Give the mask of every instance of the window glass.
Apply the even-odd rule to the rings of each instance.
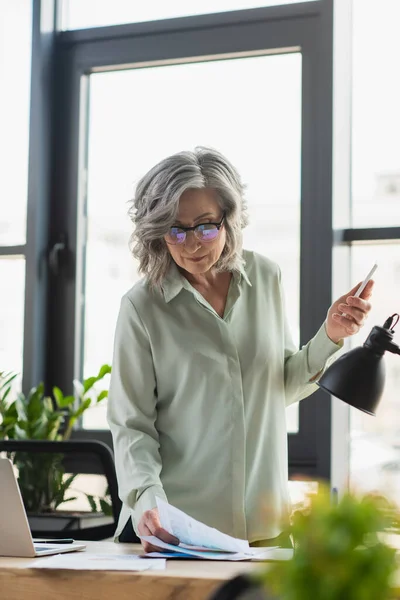
[[[375,417],[366,414],[354,408],[350,408],[351,424],[350,478],[352,487],[359,491],[381,491],[400,504],[400,421],[399,400],[400,378],[400,356],[386,352],[383,359],[386,369],[386,381],[383,395]],[[352,345],[356,347],[363,343],[374,325],[382,326],[387,317],[396,312],[400,314],[400,243],[398,244],[364,245],[353,246],[351,253],[352,281],[362,280],[375,261],[379,266],[373,278],[375,283],[372,301],[373,308],[367,321],[361,332],[352,338]],[[394,342],[400,345],[400,325],[395,330]]]
[[[128,200],[132,197],[135,183],[149,168],[168,155],[200,145],[212,146],[224,153],[237,167],[247,188],[246,192],[251,223],[244,233],[244,246],[268,256],[280,265],[285,289],[288,318],[295,342],[299,341],[300,170],[301,148],[301,55],[297,53],[112,72],[91,75],[90,104],[88,195],[88,231],[85,273],[85,303],[83,369],[85,377],[94,374],[103,362],[111,361],[114,331],[121,297],[138,279],[136,265],[127,248],[131,225],[127,216]],[[106,426],[104,406],[84,415],[84,426],[93,428]],[[296,405],[288,411],[289,432],[298,430],[298,410]]]
[[[200,1],[188,0],[171,0],[167,2],[159,0],[153,0],[146,2],[141,2],[129,0],[88,0],[64,0],[62,15],[62,29],[78,29],[147,21],[202,14],[222,12],[266,6],[289,4],[294,4],[299,0],[204,0]]]
[[[354,36],[353,40],[352,137],[352,227],[365,227],[400,226],[400,80],[399,76],[400,48],[398,42],[400,15],[400,1],[394,0],[353,0],[353,10]]]
[[[30,0],[1,0],[0,5],[0,79],[1,83],[0,106],[0,155],[2,159],[0,163],[0,245],[17,245],[25,243],[26,233],[27,185],[28,171],[29,119],[30,95],[31,49],[31,31],[32,21]]]
[[[23,348],[24,312],[25,280],[25,259],[18,257],[4,257],[0,256],[0,277],[2,293],[0,293],[0,371],[8,372],[10,371],[22,373]]]

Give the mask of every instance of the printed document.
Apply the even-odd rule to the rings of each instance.
[[[288,560],[292,558],[294,550],[290,549],[276,547],[256,548],[250,548],[247,553],[235,552],[225,552],[216,550],[204,549],[196,549],[184,544],[178,546],[166,543],[154,536],[141,536],[142,539],[160,548],[165,549],[165,552],[156,552],[148,553],[142,556],[150,558],[172,558],[179,559],[190,558],[208,560],[233,561],[244,561],[246,560],[265,561],[269,560],[274,561]]]
[[[293,557],[293,550],[276,547],[258,548],[251,548],[247,540],[238,539],[223,533],[196,520],[180,510],[157,497],[156,501],[162,527],[180,540],[179,545],[168,544],[154,536],[140,536],[142,540],[146,541],[165,551],[163,552],[146,553],[145,557],[160,558],[198,558],[210,560],[228,560],[232,561],[247,560],[287,560]]]
[[[232,552],[240,552],[245,553],[250,551],[249,541],[231,537],[194,519],[182,511],[174,507],[163,500],[157,497],[156,500],[162,527],[180,540],[181,544],[185,544],[191,546],[201,547],[208,550],[212,549],[216,550]]]

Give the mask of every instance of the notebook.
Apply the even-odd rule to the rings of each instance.
[[[33,557],[51,555],[79,550],[83,550],[86,546],[83,544],[57,544],[56,539],[54,543],[34,543],[31,533],[25,509],[18,484],[11,461],[6,458],[0,458],[0,487],[1,491],[0,518],[0,556],[32,558]]]

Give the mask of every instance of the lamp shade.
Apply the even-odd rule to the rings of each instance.
[[[322,389],[352,406],[369,414],[374,415],[382,395],[385,381],[385,367],[383,357],[386,350],[396,354],[400,354],[400,348],[392,342],[393,334],[392,323],[397,314],[387,319],[383,327],[375,326],[371,331],[363,346],[353,349],[339,358],[326,370],[317,383]]]
[[[378,356],[363,346],[353,349],[339,358],[330,366],[317,383],[321,388],[350,405],[371,415],[375,415],[375,411],[383,393],[385,378],[385,366],[382,355]]]

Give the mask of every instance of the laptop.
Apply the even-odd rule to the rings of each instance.
[[[13,467],[12,462],[6,458],[0,458],[0,487],[1,493],[0,516],[0,557],[22,557],[30,558],[51,555],[79,550],[83,550],[86,546],[83,544],[57,544],[56,540],[52,543],[41,544],[33,541],[25,509],[20,491]]]

